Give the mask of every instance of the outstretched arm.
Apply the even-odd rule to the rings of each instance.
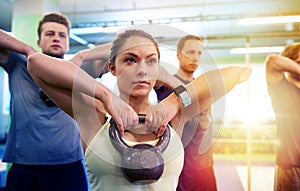
[[[269,54],[271,55],[268,55],[265,61],[266,67],[266,78],[267,82],[271,83],[275,83],[281,81],[284,77],[285,72],[287,72],[293,75],[293,74],[299,76],[300,76],[300,65],[294,61],[286,57],[279,55],[273,54]]]
[[[101,101],[105,109],[113,118],[116,122],[122,133],[125,127],[136,126],[139,118],[132,108],[113,93],[106,87],[91,77],[76,65],[68,61],[57,59],[40,53],[36,53],[28,56],[28,71],[36,82],[54,102],[66,112],[74,117],[73,113],[74,109],[72,103],[73,99],[78,99],[85,103],[82,104],[95,104],[95,99],[91,100],[86,98],[88,96]]]
[[[227,67],[207,72],[197,78],[189,84],[187,86],[188,91],[192,99],[192,103],[199,102],[199,106],[202,106],[201,112],[209,108],[203,106],[203,101],[209,99],[208,105],[210,105],[229,92],[234,86],[247,80],[253,70],[249,67],[230,66]]]
[[[165,118],[161,126],[166,126],[170,120],[174,127],[177,127],[184,124],[189,119],[210,107],[212,103],[216,102],[220,98],[226,94],[235,87],[234,86],[247,80],[252,72],[252,69],[248,67],[230,66],[224,68],[210,71],[200,76],[186,86],[186,88],[192,100],[192,104],[186,108],[182,107],[181,101],[178,96],[173,93],[161,102],[156,106],[165,108],[166,112]]]

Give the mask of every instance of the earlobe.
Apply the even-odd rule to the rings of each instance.
[[[181,57],[181,53],[179,52],[177,52],[177,58],[180,59]]]
[[[112,75],[116,76],[115,64],[112,64],[110,61],[108,67],[109,65],[109,69]]]
[[[37,40],[37,44],[39,48],[40,46],[40,40],[41,39]]]

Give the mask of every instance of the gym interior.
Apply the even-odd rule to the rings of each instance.
[[[214,167],[219,191],[273,191],[275,164],[276,130],[275,118],[270,99],[268,95],[264,62],[268,54],[272,53],[279,54],[285,45],[300,41],[300,1],[290,0],[188,0],[185,1],[173,0],[158,1],[136,0],[84,0],[0,0],[0,28],[5,30],[17,38],[39,50],[36,44],[37,39],[36,30],[38,19],[45,13],[53,11],[63,13],[70,19],[72,26],[70,33],[70,48],[65,59],[69,59],[79,51],[99,45],[110,41],[114,38],[117,31],[128,27],[148,25],[153,26],[156,36],[161,47],[161,61],[167,68],[170,73],[174,73],[178,67],[176,56],[176,40],[183,34],[191,34],[203,37],[204,54],[201,62],[205,67],[196,71],[195,76],[201,75],[202,71],[214,68],[220,68],[231,65],[251,66],[253,70],[251,77],[246,83],[242,84],[225,96],[221,103],[215,103],[215,108],[222,107],[222,109],[213,112],[214,138]],[[0,157],[2,157],[10,124],[10,97],[7,73],[0,67]],[[116,80],[111,74],[106,74],[98,80],[115,92]],[[9,164],[0,162],[0,187],[5,189],[6,174]],[[156,96],[152,91],[151,101],[156,102]]]

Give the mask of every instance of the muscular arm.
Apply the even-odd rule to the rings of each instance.
[[[236,85],[245,81],[248,79],[252,71],[252,69],[248,67],[230,66],[224,68],[210,71],[205,73],[197,78],[189,84],[187,86],[188,91],[192,99],[192,102],[199,102],[199,105],[201,105],[203,100],[210,99],[209,104],[213,103],[226,94]],[[208,108],[206,107],[202,109],[201,108],[201,112]]]
[[[175,128],[183,125],[188,120],[211,106],[211,104],[215,102],[227,93],[234,88],[234,86],[247,80],[252,72],[251,68],[247,67],[230,66],[224,68],[207,72],[194,80],[186,86],[188,92],[192,100],[192,104],[186,108],[181,107],[181,100],[173,93],[161,102],[159,104],[163,104],[167,111],[167,113],[163,124],[166,125],[166,123],[170,121]]]
[[[0,62],[3,67],[5,62],[6,63],[8,59],[9,53],[9,51],[13,51],[29,56],[31,53],[36,52],[32,47],[24,43],[13,37],[3,30],[0,29]]]
[[[287,72],[294,74],[298,76],[300,75],[300,68],[299,64],[298,64],[292,60],[286,57],[274,54],[269,54],[271,55],[268,55],[265,61],[266,67],[266,78],[267,82],[271,83],[275,83],[281,81],[284,77],[284,73]]]
[[[126,126],[136,126],[139,118],[132,108],[113,93],[106,87],[91,77],[76,65],[68,61],[57,59],[40,53],[36,53],[28,56],[28,71],[36,82],[57,105],[72,116],[74,110],[72,101],[77,100],[78,103],[83,105],[83,106],[87,104],[96,107],[97,111],[102,109],[97,107],[101,104],[94,104],[95,100],[90,98],[95,98],[103,103],[104,107],[108,113],[112,115],[122,133]]]

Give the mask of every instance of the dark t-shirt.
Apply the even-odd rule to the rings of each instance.
[[[208,128],[205,128],[200,125],[201,119],[206,118],[211,118],[211,110],[210,108],[200,114],[187,122],[185,125],[182,136],[182,141],[185,148],[185,159],[184,170],[191,171],[196,169],[200,169],[210,167],[213,165],[212,150],[212,125],[210,124]],[[165,86],[162,86],[158,88],[154,88],[157,94],[158,101],[161,101],[171,93],[174,91],[172,89]],[[189,84],[189,81],[184,80],[176,75],[174,76],[179,79],[185,84]]]
[[[216,191],[217,189],[216,181],[213,168],[213,161],[212,138],[212,123],[206,128],[201,125],[201,122],[209,120],[211,122],[211,107],[205,111],[201,113],[190,120],[185,124],[183,132],[181,139],[185,148],[184,166],[180,175],[178,185],[176,189],[178,191],[190,191],[194,190],[211,191]],[[154,88],[157,94],[158,100],[160,101],[171,93],[173,91],[167,87],[161,87],[159,88]],[[175,75],[179,79],[184,83],[188,85],[189,81],[184,80]]]

